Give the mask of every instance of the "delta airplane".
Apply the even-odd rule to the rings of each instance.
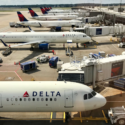
[[[72,20],[66,21],[68,20],[64,21],[65,20],[60,21],[56,20],[58,21],[29,21],[25,18],[21,12],[17,12],[20,22],[18,22],[16,23],[24,26],[28,26],[41,27],[47,27],[53,29],[59,28],[59,26],[61,30],[61,27],[68,27],[81,26],[82,25],[83,26],[85,25],[81,22],[83,21],[76,20]]]
[[[79,13],[56,13],[52,12],[54,13],[49,13],[49,11],[47,12],[44,8],[40,7],[41,11],[43,15],[79,15]]]
[[[32,19],[43,20],[63,20],[61,19],[65,20],[63,19],[68,20],[76,19],[79,17],[76,15],[58,15],[54,16],[54,15],[43,16],[39,16],[30,8],[28,8],[30,13],[32,17]]]
[[[43,8],[50,13],[70,13],[71,11],[72,10],[67,10],[57,9],[53,9],[53,10],[49,8],[45,7]]]
[[[20,44],[19,44],[11,46],[11,48],[14,47],[26,45],[31,45],[31,47],[35,47],[43,43],[76,43],[78,48],[78,43],[83,43],[92,42],[90,37],[83,33],[77,32],[34,32],[29,26],[29,28],[31,32],[6,32],[0,33],[0,39],[2,43],[6,46],[7,46],[6,43],[22,43]]]
[[[87,111],[97,109],[104,106],[106,104],[106,100],[103,96],[96,92],[92,90],[92,89],[85,85],[73,82],[55,81],[34,81],[36,82],[28,81],[23,81],[25,82],[17,81],[11,81],[7,82],[0,82],[0,112],[70,112]]]

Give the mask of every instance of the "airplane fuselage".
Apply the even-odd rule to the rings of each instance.
[[[72,43],[83,43],[88,42],[92,39],[90,37],[83,33],[77,32],[57,32],[59,33],[55,32],[10,32],[8,33],[0,33],[0,40],[3,40],[4,42],[13,43],[29,42],[36,41],[41,41],[41,40],[46,42],[47,43],[67,43],[68,40],[72,40]]]
[[[42,20],[70,20],[78,18],[78,16],[76,15],[61,15],[53,16],[55,15],[51,16],[53,15],[48,16],[50,15],[46,16],[36,16],[32,17],[33,19]]]
[[[76,26],[83,25],[82,21],[73,20],[75,21],[70,20],[68,21],[28,21],[16,22],[19,24],[26,26],[42,27],[67,27]]]
[[[0,112],[56,112],[67,112],[82,111],[86,111],[96,109],[101,107],[105,105],[106,104],[106,100],[104,97],[99,94],[95,92],[90,88],[84,85],[76,83],[59,81],[42,81],[44,82],[37,81],[33,82],[29,81],[25,82],[14,81],[12,82],[0,82]],[[88,95],[86,99],[85,96]]]

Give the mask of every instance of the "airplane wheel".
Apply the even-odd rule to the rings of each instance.
[[[117,122],[118,125],[125,125],[125,119],[119,119]]]

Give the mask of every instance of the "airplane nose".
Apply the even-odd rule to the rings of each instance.
[[[101,96],[103,95],[98,94],[98,97],[99,101],[98,99],[99,103],[99,107],[103,107],[106,103],[107,102],[105,98],[106,97]]]

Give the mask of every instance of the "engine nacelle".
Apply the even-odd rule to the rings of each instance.
[[[49,44],[47,43],[42,43],[38,45],[38,48],[42,50],[48,50],[49,48]]]
[[[61,27],[56,27],[56,31],[61,31]]]

